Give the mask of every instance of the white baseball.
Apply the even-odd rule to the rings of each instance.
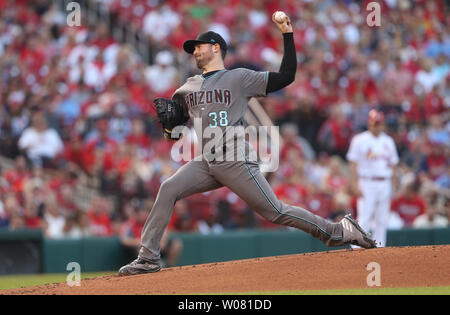
[[[287,16],[284,12],[280,11],[276,11],[274,17],[277,22],[282,23],[284,22],[287,17]]]

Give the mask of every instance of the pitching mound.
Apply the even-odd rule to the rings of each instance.
[[[8,294],[160,294],[225,293],[302,290],[367,288],[367,278],[374,269],[367,270],[370,263],[376,263],[380,266],[381,288],[398,287],[413,287],[446,286],[450,285],[450,270],[448,264],[450,260],[450,244],[445,246],[395,247],[366,250],[361,249],[350,251],[335,251],[271,257],[163,269],[159,273],[126,277],[108,276],[83,280],[80,287],[70,287],[64,283],[9,290],[2,292]]]

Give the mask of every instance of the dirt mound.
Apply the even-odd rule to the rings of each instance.
[[[64,283],[19,289],[7,290],[0,293],[7,294],[170,294],[244,292],[277,291],[325,289],[367,288],[367,278],[375,269],[366,268],[371,263],[377,263],[380,268],[381,287],[412,287],[445,286],[450,285],[450,270],[448,266],[450,259],[450,244],[441,246],[401,247],[382,248],[369,250],[335,251],[271,257],[162,269],[159,273],[126,277],[110,276],[82,280],[80,287],[70,287]]]

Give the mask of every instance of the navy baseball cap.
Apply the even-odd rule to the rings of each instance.
[[[195,47],[195,45],[203,43],[214,44],[219,44],[222,51],[226,53],[227,49],[227,45],[225,41],[222,36],[215,32],[211,31],[207,31],[207,32],[202,33],[194,40],[188,40],[184,42],[183,47],[186,52],[190,54],[193,54]]]

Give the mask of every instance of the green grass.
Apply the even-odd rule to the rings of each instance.
[[[0,290],[11,289],[49,284],[55,283],[66,282],[67,277],[69,273],[65,274],[47,274],[25,275],[16,275],[0,276]],[[96,277],[114,274],[117,272],[102,272],[100,273],[81,273],[81,279],[91,278]]]

